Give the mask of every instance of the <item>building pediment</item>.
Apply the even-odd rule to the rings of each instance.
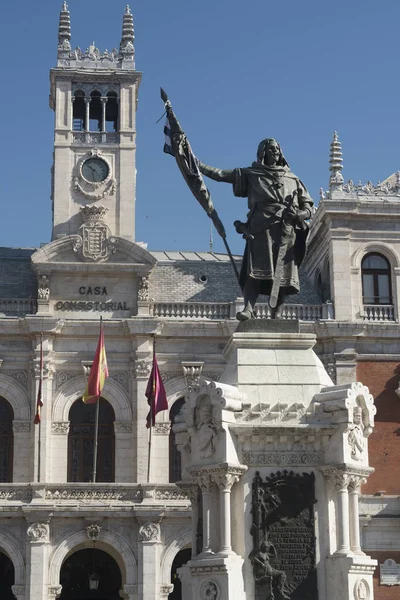
[[[100,242],[92,243],[90,239],[85,240],[79,235],[64,236],[43,246],[32,255],[32,262],[35,269],[45,271],[62,270],[66,271],[70,270],[77,271],[81,270],[92,271],[103,270],[101,271],[115,270],[117,266],[121,271],[136,271],[140,273],[148,273],[156,263],[154,256],[142,246],[115,236],[105,239],[104,244]]]

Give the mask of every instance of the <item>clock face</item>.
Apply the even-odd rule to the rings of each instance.
[[[84,162],[82,166],[82,175],[87,181],[92,183],[97,182],[95,183],[104,181],[107,177],[109,173],[109,168],[106,162],[99,158],[90,158]]]

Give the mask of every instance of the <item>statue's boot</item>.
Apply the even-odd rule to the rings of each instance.
[[[244,321],[255,318],[254,309],[259,293],[260,282],[249,277],[247,280],[243,290],[244,294],[244,300],[245,308],[241,311],[236,314],[236,318],[240,321]]]
[[[237,312],[236,316],[237,320],[242,321],[244,321],[255,318],[254,315],[251,305],[247,304],[243,311],[241,311]]]

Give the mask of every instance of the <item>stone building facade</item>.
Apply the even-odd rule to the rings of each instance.
[[[54,160],[52,171],[53,239],[40,249],[0,248],[0,563],[5,599],[83,598],[90,578],[100,581],[96,598],[177,599],[182,597],[177,569],[188,561],[196,536],[192,532],[190,493],[175,485],[181,476],[181,465],[171,424],[177,421],[186,397],[202,377],[217,383],[226,365],[223,350],[238,324],[234,318],[242,299],[226,255],[191,252],[153,252],[135,241],[135,204],[136,108],[141,75],[135,68],[133,18],[128,6],[124,14],[120,49],[102,52],[92,45],[85,52],[71,47],[70,15],[65,1],[60,15],[57,66],[51,70],[51,106],[55,113]],[[376,186],[343,182],[341,145],[336,134],[331,145],[331,178],[312,219],[308,252],[302,271],[302,293],[284,309],[284,319],[299,318],[301,333],[316,334],[316,351],[333,382],[340,386],[359,381],[370,388],[376,403],[375,430],[368,440],[370,463],[375,469],[364,488],[359,502],[362,550],[378,560],[374,593],[378,600],[396,599],[400,589],[394,575],[400,559],[400,513],[398,476],[399,440],[400,178],[397,173]],[[110,374],[100,403],[99,464],[96,483],[90,483],[93,451],[94,409],[80,402],[98,338],[100,315],[103,319]],[[155,334],[158,359],[170,409],[157,416],[149,462],[145,391],[149,375]],[[41,424],[33,425],[39,383],[41,341],[44,356]],[[257,317],[269,317],[266,303],[258,305]]]

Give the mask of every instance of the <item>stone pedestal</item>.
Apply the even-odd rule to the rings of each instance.
[[[256,321],[240,324],[223,351],[227,362],[219,383],[202,380],[188,392],[183,421],[174,425],[178,447],[181,451],[185,489],[201,489],[201,500],[193,514],[193,533],[201,536],[199,552],[180,572],[187,599],[200,600],[287,598],[297,600],[307,594],[315,600],[373,599],[372,576],[376,563],[365,556],[360,547],[358,496],[361,485],[372,471],[368,464],[368,437],[373,429],[375,408],[369,390],[358,383],[335,387],[313,350],[315,335],[299,334],[297,322]]]

